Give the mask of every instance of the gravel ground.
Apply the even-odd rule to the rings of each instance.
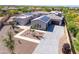
[[[15,42],[15,48],[14,52],[18,54],[28,54],[32,53],[35,48],[38,44],[36,43],[30,42],[25,40],[14,38],[13,38]],[[7,47],[4,46],[3,39],[7,37],[7,34],[9,30],[10,32],[10,27],[11,26],[4,26],[2,30],[0,32],[0,54],[10,54],[10,52]],[[14,35],[15,33],[14,34],[13,30],[11,30],[13,33]]]
[[[44,33],[40,32],[37,31],[33,32],[29,30],[27,30],[22,34],[21,35],[21,36],[28,37],[32,39],[40,40],[44,35]],[[36,36],[33,36],[34,35]],[[36,37],[37,36],[39,37]]]
[[[62,48],[65,43],[68,43],[66,36],[67,35],[64,35],[60,38],[59,43],[59,54],[62,54]]]
[[[10,26],[5,26],[1,29],[0,34],[0,53],[3,54],[10,53],[8,49],[4,46],[3,42],[3,38],[4,40],[7,36],[6,35],[9,30]]]
[[[15,41],[15,53],[18,54],[32,54],[32,53],[38,44],[36,43],[30,42],[25,40],[19,39],[16,38]]]

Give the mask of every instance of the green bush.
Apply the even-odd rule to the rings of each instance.
[[[74,47],[77,52],[79,52],[79,42],[76,38],[73,42]]]
[[[0,17],[3,17],[4,15],[5,14],[0,14]]]
[[[74,38],[79,30],[76,26],[74,22],[72,21],[71,20],[68,24],[68,29],[71,30],[69,31],[73,33],[74,36]]]
[[[76,37],[79,41],[79,31],[76,36]]]
[[[12,40],[13,36],[11,32],[8,32],[8,38],[5,38],[3,41],[5,45],[5,47],[7,47],[13,55],[14,52],[14,45],[15,43],[13,39]]]
[[[8,10],[8,13],[12,15],[16,14],[17,12],[18,14],[18,10]]]

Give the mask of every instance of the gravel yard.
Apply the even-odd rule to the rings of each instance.
[[[27,30],[22,34],[20,35],[23,36],[28,37],[32,39],[40,40],[44,35],[44,33],[42,32],[37,31],[33,30],[29,30],[31,29]]]
[[[24,40],[15,38],[15,53],[18,54],[32,54],[32,53],[38,44],[36,43],[31,42]]]
[[[7,36],[7,34],[10,28],[10,26],[5,26],[1,29],[0,34],[0,53],[3,54],[10,53],[8,49],[7,50],[7,46],[6,48],[3,43],[3,38],[4,40]]]
[[[24,53],[28,54],[32,53],[35,48],[38,44],[37,43],[33,43],[28,41],[15,38],[12,39],[15,41],[15,47],[14,52],[18,54],[26,54]],[[7,25],[9,26],[4,26],[0,32],[0,54],[10,54],[10,52],[7,47],[4,46],[3,39],[7,38],[7,35],[8,31],[12,31],[12,32],[15,36],[16,32],[15,34],[13,29],[10,29],[11,26]],[[19,31],[22,31],[22,29],[19,29]]]
[[[68,43],[66,35],[64,35],[60,38],[59,43],[59,54],[62,54],[62,48],[65,43]]]
[[[44,30],[44,34],[41,30],[40,32],[38,31],[36,32],[38,36],[39,34],[38,33],[42,34],[40,35],[43,36],[43,39],[42,37],[39,44],[37,43],[31,42],[29,41],[16,38],[13,38],[15,42],[15,47],[14,52],[17,54],[27,54],[38,53],[36,54],[41,53],[49,53],[47,54],[52,53],[60,53],[58,52],[59,50],[58,46],[59,47],[59,43],[60,44],[61,47],[62,45],[60,43],[62,43],[60,42],[65,40],[63,40],[59,41],[64,34],[63,35],[64,31],[64,27],[60,26],[55,26],[53,30],[53,32],[45,31]],[[11,30],[15,36],[16,32],[15,34],[13,29],[10,29],[11,26],[4,26],[2,30],[0,32],[0,53],[2,54],[6,54],[10,53],[7,47],[5,47],[3,43],[3,39],[7,37],[8,30],[9,32]],[[27,36],[28,37],[29,36],[29,38],[32,38],[37,40],[37,38],[32,37],[29,35],[25,35],[30,32],[28,31],[28,29],[27,31],[23,33],[26,33],[22,36]],[[20,29],[19,32],[23,30],[21,29]],[[61,48],[60,49],[61,51]]]

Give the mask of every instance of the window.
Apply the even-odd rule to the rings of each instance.
[[[39,29],[41,28],[41,25],[40,24],[36,24],[36,28]]]

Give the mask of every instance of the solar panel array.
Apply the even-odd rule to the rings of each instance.
[[[49,21],[49,16],[48,18],[45,14],[45,16],[41,17],[41,21],[42,20],[45,22]]]

